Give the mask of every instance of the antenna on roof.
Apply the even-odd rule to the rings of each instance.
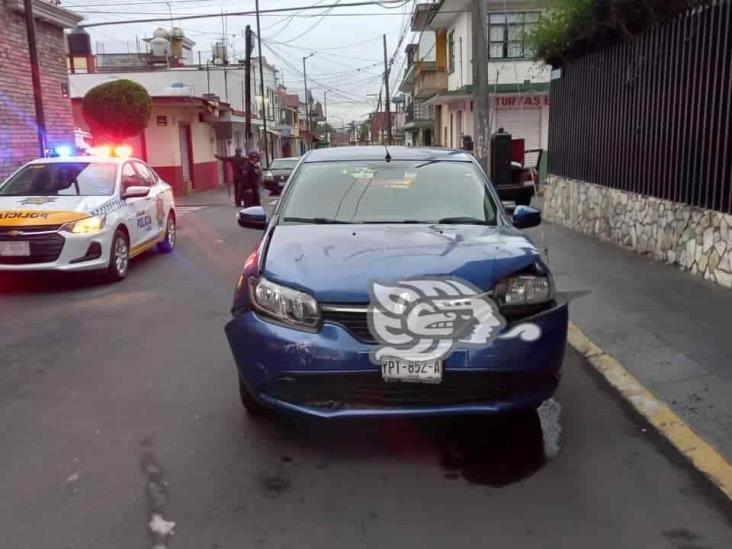
[[[391,160],[391,156],[386,145],[384,145],[385,151],[386,152],[385,159],[386,162],[390,162]]]

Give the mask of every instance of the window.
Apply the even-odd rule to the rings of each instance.
[[[30,164],[23,168],[6,181],[0,188],[0,196],[107,196],[113,194],[117,169],[117,165],[112,163],[62,162],[55,162],[46,164]]]
[[[135,170],[132,165],[132,163],[128,162],[123,167],[121,173],[121,181],[122,189],[125,190],[132,186],[139,186],[143,185],[143,183]]]
[[[496,221],[496,210],[483,178],[470,162],[432,161],[377,161],[320,162],[304,164],[290,184],[290,189],[282,206],[282,223],[288,224],[336,222],[341,223],[434,223],[443,220],[462,220],[466,223],[494,225]]]
[[[455,69],[455,45],[454,30],[451,30],[448,36],[448,72],[453,73]]]
[[[525,42],[526,34],[532,30],[539,18],[539,13],[535,12],[519,13],[489,14],[489,57],[494,59],[515,58],[531,58],[534,54]]]
[[[146,165],[140,162],[135,162],[135,168],[141,180],[143,185],[147,186],[151,186],[155,185],[156,181],[155,175],[151,171]]]

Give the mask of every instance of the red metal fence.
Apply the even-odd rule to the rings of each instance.
[[[732,205],[732,1],[718,0],[707,7],[696,9],[666,25],[656,27],[637,38],[568,62],[562,67],[560,78],[552,81],[549,138],[549,172],[610,187],[731,213]]]

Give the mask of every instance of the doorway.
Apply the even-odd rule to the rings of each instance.
[[[185,189],[195,189],[195,183],[192,179],[193,168],[192,163],[193,160],[191,130],[190,124],[185,124],[181,123],[179,126],[179,132],[181,167],[183,184]]]

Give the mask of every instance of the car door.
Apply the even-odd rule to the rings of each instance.
[[[127,223],[128,229],[130,233],[131,248],[134,252],[135,247],[142,245],[156,235],[153,231],[153,207],[154,203],[149,196],[125,199],[128,208]],[[127,188],[132,186],[143,187],[149,187],[148,183],[141,178],[134,166],[132,160],[123,164],[121,175],[121,189],[123,195]]]
[[[168,187],[161,183],[156,175],[144,162],[135,160],[134,166],[140,177],[150,189],[150,193],[148,196],[149,213],[151,217],[151,226],[150,237],[159,237],[163,235],[165,230],[167,207],[164,200],[164,187]]]

